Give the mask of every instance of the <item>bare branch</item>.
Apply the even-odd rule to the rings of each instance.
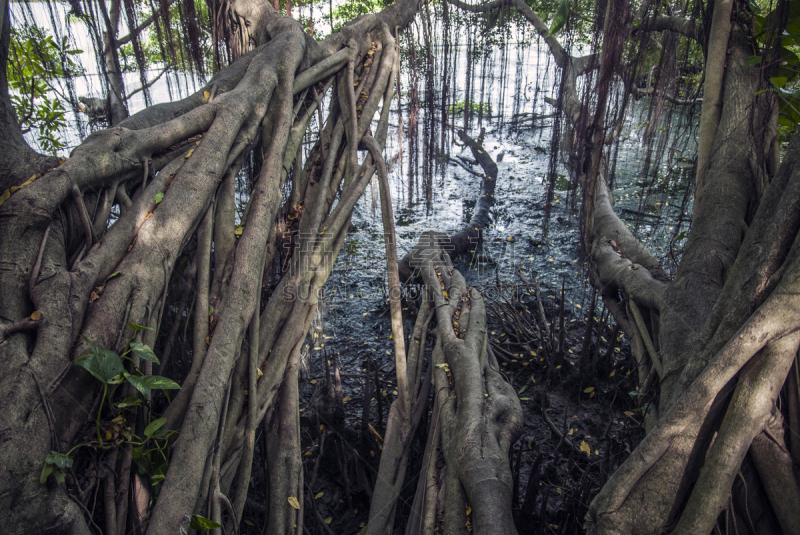
[[[683,35],[699,42],[702,36],[698,22],[678,16],[664,16],[646,19],[642,22],[640,27],[636,28],[632,31],[632,36],[639,32],[651,32],[672,31]]]
[[[116,39],[117,46],[121,46],[129,42],[136,36],[140,33],[154,21],[158,14],[155,10],[150,16],[145,19],[132,31],[128,35],[121,37],[123,38]],[[169,0],[165,7],[167,8],[173,4],[177,0]]]

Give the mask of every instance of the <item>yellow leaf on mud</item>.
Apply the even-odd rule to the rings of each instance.
[[[634,413],[631,411],[624,411],[624,414],[628,416],[634,416]]]
[[[148,218],[152,217],[153,213],[152,212],[148,212],[145,217],[145,220],[150,219]]]
[[[580,448],[580,450],[584,452],[589,456],[591,455],[591,451],[590,447],[586,441],[581,441]]]
[[[472,510],[470,506],[466,506],[466,515],[470,515]]]
[[[241,226],[236,227],[235,231],[234,232],[236,238],[242,237],[241,236],[243,232],[243,226],[239,225]]]
[[[328,517],[323,521],[327,524],[330,524],[332,521],[332,517]]]
[[[257,377],[260,377],[264,375],[262,370],[259,368],[257,368]]]
[[[206,91],[204,93],[204,97],[207,101],[210,97],[210,92]]]
[[[312,384],[316,384],[318,381],[315,379],[313,379],[309,382]]]
[[[324,495],[324,492],[320,492],[316,494],[314,498],[317,499],[318,499]]]
[[[595,387],[589,387],[583,390],[584,393],[590,393],[594,391]]]
[[[568,432],[568,435],[571,436],[573,435],[575,430],[573,429],[575,428],[570,428]]]
[[[347,396],[343,398],[343,403],[347,403],[350,399],[350,396]]]
[[[32,313],[30,317],[31,320],[36,321],[40,319],[41,317],[41,313],[37,310]]]
[[[615,375],[616,371],[617,370],[612,370],[609,375],[609,377],[613,377]]]
[[[377,441],[381,443],[385,442],[383,438],[371,424],[368,424],[368,427]]]
[[[194,148],[191,148],[186,154],[185,158],[187,158],[187,159],[193,154],[194,150]]]
[[[297,497],[291,496],[293,497],[288,497],[288,503],[294,508],[298,510],[300,509],[299,501],[298,501]]]

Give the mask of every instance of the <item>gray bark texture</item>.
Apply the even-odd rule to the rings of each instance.
[[[0,407],[0,524],[11,533],[89,533],[84,511],[51,476],[45,485],[39,482],[45,457],[52,451],[67,453],[95,420],[102,435],[119,412],[99,397],[100,383],[73,360],[91,351],[84,339],[122,355],[133,332],[125,323],[153,328],[135,339],[153,345],[166,308],[167,288],[188,245],[197,248],[195,364],[167,413],[169,428],[181,430],[172,448],[169,468],[152,512],[141,501],[141,484],[131,474],[130,454],[107,456],[100,448],[130,452],[130,444],[102,445],[94,439],[72,452],[73,457],[91,449],[107,459],[102,485],[109,533],[127,533],[130,518],[144,519],[148,533],[178,533],[195,513],[211,518],[244,500],[228,494],[234,481],[249,473],[253,455],[242,455],[243,445],[252,441],[252,431],[268,414],[282,439],[269,445],[273,455],[271,533],[283,533],[303,520],[284,498],[291,489],[302,500],[297,413],[298,354],[316,307],[316,296],[329,274],[348,227],[350,213],[376,169],[370,156],[361,164],[341,158],[339,151],[316,151],[319,166],[328,169],[323,177],[296,173],[293,187],[308,209],[300,224],[322,239],[324,253],[307,254],[298,246],[291,277],[287,274],[261,316],[255,310],[261,301],[262,271],[275,255],[277,238],[275,224],[282,201],[281,191],[311,118],[334,77],[358,80],[370,96],[357,111],[341,102],[331,107],[330,128],[351,116],[357,129],[340,142],[350,148],[357,147],[385,98],[375,138],[379,152],[385,140],[395,60],[392,32],[410,22],[418,8],[414,0],[398,3],[378,14],[360,18],[321,44],[304,33],[297,21],[278,15],[271,6],[235,1],[233,11],[250,23],[253,50],[216,75],[196,93],[180,101],[153,106],[87,138],[64,164],[15,192],[0,207],[0,286]],[[233,178],[252,149],[262,150],[263,162],[245,211],[244,231],[236,239],[230,202]],[[3,85],[0,106],[8,135],[3,140],[29,156],[3,153],[18,170],[36,155],[24,144],[8,105],[7,88]],[[256,369],[238,363],[248,360],[244,338],[250,323]],[[126,412],[138,437],[151,416]],[[342,53],[356,57],[357,72],[343,73]],[[21,184],[18,176],[0,167],[3,184]],[[108,227],[106,223],[115,200],[120,203],[120,217]],[[3,58],[7,55],[8,17],[3,17]],[[151,373],[152,366],[143,361],[140,372],[127,364],[129,374]],[[366,53],[377,46],[378,54],[369,68]],[[214,241],[217,256],[212,269],[209,259]],[[311,299],[280,299],[291,292]],[[249,386],[252,374],[260,376],[255,389]]]

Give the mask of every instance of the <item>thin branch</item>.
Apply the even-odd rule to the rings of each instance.
[[[664,16],[660,17],[650,18],[641,22],[641,26],[632,30],[632,36],[639,32],[651,32],[672,31],[683,35],[689,38],[699,42],[702,36],[699,25],[697,21],[678,16]]]
[[[664,378],[662,365],[655,349],[651,338],[644,321],[643,317],[639,308],[633,300],[629,300],[628,303],[635,320],[636,324],[641,335],[645,346],[650,356],[656,371],[660,377]]]
[[[158,11],[154,11],[150,16],[145,19],[132,31],[127,35],[120,38],[116,39],[116,43],[118,47],[128,43],[129,42],[151,24],[152,24],[158,14]],[[168,8],[177,0],[169,0],[165,7]]]
[[[40,272],[42,259],[50,231],[52,223],[51,223],[44,232],[36,260],[32,269],[29,282],[29,292],[31,296],[33,296],[37,280]]]
[[[86,245],[84,253],[88,253],[94,241],[94,234],[93,229],[83,197],[80,191],[76,185],[73,185],[72,192],[72,196],[77,208],[78,214],[84,229]]]
[[[169,71],[170,67],[168,65],[154,78],[144,85],[128,94],[125,98],[127,100],[131,98],[135,94],[150,87],[162,77],[165,73]]]

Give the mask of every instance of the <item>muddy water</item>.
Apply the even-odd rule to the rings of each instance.
[[[556,300],[564,283],[567,322],[584,319],[591,295],[580,240],[575,192],[566,191],[568,173],[562,162],[560,166],[547,242],[542,237],[552,120],[539,120],[533,128],[512,132],[495,119],[483,123],[487,130],[484,146],[499,166],[491,226],[485,230],[482,254],[494,261],[474,263],[463,257],[455,264],[471,285],[490,291],[496,284],[511,285],[520,283],[513,270],[517,267],[531,279],[535,276],[541,281],[543,297]],[[351,232],[326,287],[321,309],[305,349],[309,378],[322,376],[322,354],[339,355],[345,372],[357,374],[367,360],[374,359],[385,373],[387,398],[392,400],[393,361],[385,277],[385,253],[376,183],[370,186],[353,214]],[[646,112],[647,100],[637,103],[621,134],[614,186],[615,206],[622,219],[667,267],[679,256],[681,240],[673,240],[690,165],[678,152],[671,167],[657,170],[661,181],[653,188],[645,187],[641,169],[646,159],[642,142],[643,133],[637,126]],[[391,174],[398,252],[401,258],[416,242],[421,232],[432,230],[454,233],[468,223],[480,189],[480,178],[451,162],[435,180],[430,210],[423,201],[407,204],[407,177],[396,164]],[[343,378],[344,396],[359,402],[363,379],[357,377]],[[450,156],[481,173],[467,147],[452,146]],[[406,336],[413,326],[413,310],[404,309]],[[387,143],[391,159],[392,140]]]

